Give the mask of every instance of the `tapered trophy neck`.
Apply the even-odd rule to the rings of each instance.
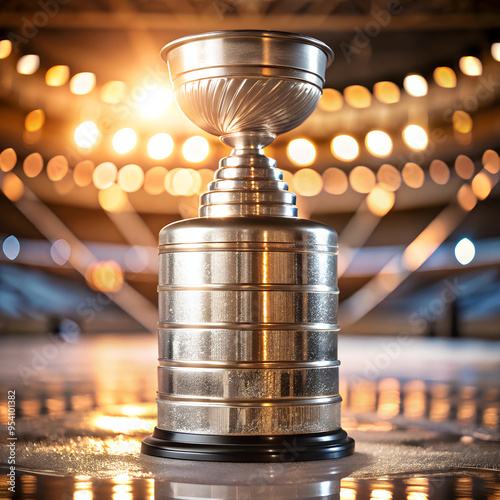
[[[239,132],[222,136],[220,141],[233,148],[230,155],[219,161],[219,168],[216,172],[214,181],[209,184],[209,191],[201,196],[199,213],[201,217],[270,216],[297,217],[296,195],[289,192],[287,184],[283,180],[283,174],[276,166],[276,161],[266,156],[263,148],[271,143],[276,138],[274,134],[265,132],[259,133]]]

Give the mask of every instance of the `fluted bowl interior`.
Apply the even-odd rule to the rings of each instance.
[[[321,95],[326,68],[334,58],[331,49],[321,42],[309,37],[287,33],[263,31],[223,31],[188,37],[169,43],[162,51],[162,57],[167,62],[177,101],[181,109],[190,120],[204,130],[217,136],[239,132],[263,131],[277,135],[288,131],[300,125],[314,110]]]

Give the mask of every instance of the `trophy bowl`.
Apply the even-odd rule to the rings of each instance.
[[[250,31],[221,31],[185,37],[168,44],[161,51],[162,58],[168,65],[178,105],[189,120],[208,133],[221,136],[244,132],[263,132],[275,136],[291,130],[299,125],[313,112],[322,93],[325,70],[333,60],[333,52],[327,45],[310,37],[282,32]]]

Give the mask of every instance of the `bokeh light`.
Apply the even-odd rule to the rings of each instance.
[[[24,191],[24,184],[14,173],[10,172],[4,176],[2,183],[2,190],[7,198],[11,201],[15,202],[22,198]]]
[[[165,189],[164,185],[166,174],[167,176],[168,170],[161,166],[156,166],[151,168],[145,173],[144,188],[145,192],[151,195],[158,195],[162,193]]]
[[[189,162],[194,163],[198,163],[206,159],[209,153],[209,143],[204,137],[200,136],[194,136],[187,139],[184,143],[182,148],[182,152],[185,159]]]
[[[471,211],[475,207],[477,203],[477,199],[469,184],[463,184],[458,191],[457,196],[457,200],[462,209],[466,211]]]
[[[74,134],[74,138],[75,142],[79,147],[84,149],[92,147],[96,142],[99,136],[99,131],[97,125],[92,121],[85,121],[76,127]]]
[[[151,158],[158,160],[166,159],[172,153],[174,146],[174,142],[172,138],[169,134],[165,133],[158,133],[150,138],[148,142],[148,152]]]
[[[456,74],[452,68],[448,67],[438,67],[434,70],[433,75],[434,79],[437,85],[444,88],[452,88],[456,87],[457,82],[457,78]]]
[[[57,193],[61,196],[65,196],[69,194],[75,187],[75,184],[72,175],[68,175],[59,181],[54,183],[54,188]]]
[[[124,154],[130,152],[135,146],[137,142],[137,136],[134,130],[130,128],[124,128],[117,131],[114,135],[112,141],[113,147],[118,154]]]
[[[306,197],[310,197],[318,195],[321,191],[323,187],[323,180],[320,174],[316,171],[307,167],[296,172],[294,175],[293,183],[296,194],[301,195]]]
[[[97,166],[93,172],[92,177],[92,181],[94,185],[97,189],[106,189],[112,186],[116,180],[117,174],[117,168],[115,164],[111,162],[103,162]]]
[[[357,166],[353,168],[349,174],[349,181],[353,190],[359,193],[366,194],[370,192],[374,187],[376,183],[376,178],[374,172],[366,166]]]
[[[98,200],[101,207],[105,210],[109,212],[117,212],[121,211],[126,207],[127,201],[127,196],[120,187],[116,184],[112,184],[109,188],[103,189],[98,192]]]
[[[455,166],[455,171],[459,177],[466,180],[470,179],[474,174],[475,169],[473,161],[468,156],[464,155],[460,155],[456,157],[454,168]]]
[[[28,54],[21,57],[17,62],[16,69],[19,74],[25,75],[29,75],[33,74],[38,70],[40,63],[40,59],[38,55]]]
[[[148,118],[152,118],[160,116],[164,113],[173,101],[173,96],[171,90],[163,86],[159,86],[147,90],[143,97],[138,103],[139,108],[142,114]]]
[[[3,242],[2,247],[3,252],[6,257],[11,261],[15,260],[18,256],[20,252],[20,243],[18,239],[13,235],[9,235]]]
[[[437,159],[433,159],[429,167],[429,171],[431,179],[437,184],[441,185],[445,185],[449,181],[450,175],[450,170],[444,161]]]
[[[66,157],[62,155],[57,155],[50,159],[47,165],[47,174],[48,178],[52,181],[59,181],[65,177],[68,172],[68,161]]]
[[[341,195],[347,190],[348,186],[348,178],[346,173],[342,170],[336,167],[332,167],[327,169],[323,174],[323,179],[324,187],[325,191],[331,194],[336,195]]]
[[[422,150],[426,148],[428,143],[428,137],[426,131],[421,127],[414,124],[406,126],[403,132],[403,138],[406,144],[411,148],[417,150]]]
[[[0,169],[4,172],[8,172],[14,168],[17,162],[17,154],[13,148],[5,148],[0,154]]]
[[[50,254],[53,260],[57,265],[62,266],[66,264],[69,259],[71,255],[71,248],[69,244],[66,240],[62,239],[57,239],[51,246],[50,250]]]
[[[471,183],[471,186],[474,193],[479,200],[483,200],[490,194],[492,187],[492,183],[487,173],[483,172],[479,172],[473,179]]]
[[[31,132],[35,132],[41,129],[45,122],[45,114],[43,110],[39,109],[35,109],[28,114],[25,119],[25,127],[26,131]]]
[[[380,185],[376,185],[370,192],[367,197],[367,205],[370,211],[375,215],[381,217],[387,214],[391,210],[394,205],[395,201],[395,195],[393,191],[389,191]]]
[[[146,248],[139,246],[131,246],[127,251],[124,256],[124,260],[127,270],[135,273],[139,273],[143,271],[148,264],[149,260],[149,254]]]
[[[66,65],[56,65],[48,69],[45,75],[45,81],[48,86],[54,87],[58,87],[66,84],[69,79],[70,73],[70,68]]]
[[[366,136],[365,141],[366,146],[370,153],[378,157],[384,157],[390,154],[392,150],[392,141],[390,137],[387,133],[380,130],[374,130],[369,132]]]
[[[401,175],[398,169],[392,165],[388,164],[382,164],[377,173],[377,179],[380,185],[385,189],[391,191],[396,191],[400,188],[401,184]]]
[[[468,238],[462,238],[456,245],[454,251],[455,256],[458,262],[462,265],[466,265],[470,263],[474,259],[475,255],[475,247],[472,241]]]
[[[491,49],[491,54],[494,60],[500,62],[500,42],[496,42],[492,44]]]
[[[8,57],[11,54],[12,50],[12,44],[10,40],[5,39],[0,41],[0,59],[4,59]]]
[[[465,56],[460,58],[459,63],[460,70],[466,75],[471,76],[480,76],[482,73],[482,64],[480,60],[476,57],[472,56]]]
[[[369,90],[365,87],[360,85],[352,85],[344,88],[344,98],[347,103],[352,107],[359,109],[366,108],[371,105],[371,94]]]
[[[290,141],[287,147],[286,152],[289,159],[295,164],[301,166],[305,166],[309,165],[313,163],[316,157],[316,148],[312,142],[304,138],[298,138]]]
[[[94,289],[105,292],[117,292],[123,285],[124,279],[123,272],[120,266],[116,261],[111,260],[109,261],[100,262],[90,266],[86,274],[86,278],[89,283]]]
[[[399,102],[400,98],[400,91],[399,87],[395,83],[388,81],[382,81],[374,84],[373,91],[376,98],[381,102],[387,104],[391,104]]]
[[[321,97],[318,103],[318,108],[324,111],[333,112],[339,110],[343,107],[343,96],[338,90],[330,88],[325,88]]]
[[[23,163],[23,170],[26,176],[30,178],[37,177],[41,172],[43,168],[44,164],[42,156],[38,152],[34,152],[26,157]]]
[[[171,188],[173,193],[182,196],[191,196],[197,193],[200,189],[202,180],[198,172],[192,169],[181,168],[172,170]]]
[[[404,87],[407,93],[412,96],[418,97],[425,96],[428,91],[428,85],[426,80],[423,76],[416,74],[412,74],[405,77],[404,82]]]
[[[482,162],[485,169],[490,173],[495,174],[500,171],[500,158],[497,152],[493,150],[489,149],[484,152],[482,158]]]
[[[73,172],[73,179],[76,185],[80,187],[85,187],[92,183],[92,177],[94,170],[94,163],[90,160],[83,160],[75,165]]]
[[[82,72],[74,75],[70,81],[70,90],[73,94],[80,95],[84,95],[89,93],[95,88],[96,82],[96,77],[94,73],[90,72]]]
[[[406,185],[410,187],[415,189],[420,188],[423,184],[425,179],[425,175],[423,169],[417,164],[413,162],[408,162],[403,166],[402,173],[402,178]]]
[[[100,90],[100,97],[103,102],[109,104],[117,104],[121,102],[125,99],[127,88],[126,84],[122,81],[114,80],[113,81],[109,81],[102,86]]]
[[[134,192],[138,190],[142,187],[144,180],[145,175],[143,169],[139,166],[135,164],[129,164],[121,168],[118,173],[118,184],[123,191],[128,192]]]
[[[471,116],[467,112],[460,110],[456,110],[452,116],[452,121],[453,127],[456,131],[464,134],[469,133],[472,129],[473,125],[473,121]]]
[[[340,160],[345,161],[351,161],[358,157],[359,151],[359,146],[356,140],[352,137],[344,134],[345,135],[339,135],[334,138],[331,143],[331,151],[334,157]]]

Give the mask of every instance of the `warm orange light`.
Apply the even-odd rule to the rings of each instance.
[[[135,146],[137,142],[137,135],[135,131],[131,128],[122,128],[115,133],[112,140],[113,147],[118,154],[124,154],[130,152]]]
[[[97,290],[105,292],[117,292],[123,285],[124,279],[122,270],[120,266],[116,261],[111,260],[109,261],[99,262],[90,267],[86,277],[90,284]]]
[[[189,162],[193,163],[197,163],[202,161],[208,156],[209,150],[209,143],[204,137],[200,136],[193,136],[186,140],[183,145],[182,150],[184,158]]]
[[[449,181],[450,175],[450,171],[446,163],[438,159],[434,159],[431,163],[429,167],[429,171],[431,179],[437,184],[441,185],[445,185]]]
[[[360,85],[352,85],[344,88],[344,98],[347,103],[351,106],[358,109],[363,108],[368,108],[371,104],[371,94],[369,90],[365,87]]]
[[[477,199],[469,184],[463,184],[460,188],[457,194],[457,200],[462,209],[466,211],[471,211],[475,207],[477,203]]]
[[[422,150],[426,148],[428,143],[428,137],[426,131],[421,127],[415,124],[411,124],[406,127],[403,132],[403,138],[406,144],[413,149],[418,150]]]
[[[456,87],[457,82],[457,78],[454,70],[448,67],[438,67],[433,71],[433,76],[436,84],[444,88],[452,88]]]
[[[358,156],[359,152],[359,146],[356,140],[352,137],[348,135],[339,135],[334,138],[331,143],[331,151],[333,155],[338,159],[344,161],[352,161]]]
[[[21,57],[18,61],[16,67],[17,73],[24,75],[30,75],[34,73],[38,70],[40,64],[40,60],[39,55],[29,54]]]
[[[85,121],[77,126],[74,133],[74,139],[76,144],[80,147],[84,149],[90,148],[96,143],[99,136],[99,130],[95,122],[91,121]]]
[[[117,176],[117,169],[116,165],[111,162],[105,162],[98,165],[93,172],[92,176],[92,180],[96,188],[101,189],[105,189],[111,187],[115,181]]]
[[[460,110],[458,110],[453,113],[452,118],[453,127],[456,131],[464,134],[469,133],[472,129],[473,125],[473,121],[471,116],[467,112]]]
[[[100,97],[103,102],[109,104],[117,104],[123,101],[125,97],[127,88],[126,84],[122,81],[109,81],[103,85],[100,91]]]
[[[342,170],[338,168],[333,167],[328,169],[323,173],[323,177],[324,187],[325,191],[331,194],[337,195],[341,195],[347,190],[348,184],[348,179],[346,173]]]
[[[479,172],[473,179],[471,185],[473,191],[476,196],[479,200],[483,200],[490,194],[492,187],[492,183],[488,175],[484,172]]]
[[[4,59],[8,57],[11,53],[12,49],[12,44],[10,40],[1,40],[0,43],[0,59]]]
[[[382,81],[374,84],[374,88],[373,89],[375,97],[381,102],[386,104],[390,104],[399,102],[400,98],[400,90],[398,86],[394,83],[389,81]]]
[[[57,155],[49,160],[47,164],[47,174],[48,178],[52,181],[59,181],[65,177],[68,172],[69,167],[68,166],[68,162],[65,156],[61,155]]]
[[[470,179],[474,174],[475,169],[473,161],[467,156],[463,155],[459,155],[455,161],[455,170],[457,174],[460,177],[466,180]]]
[[[412,96],[418,97],[425,96],[428,90],[428,85],[426,80],[423,76],[416,74],[412,74],[405,77],[404,82],[404,87],[407,93]]]
[[[169,170],[161,166],[155,166],[148,170],[145,175],[144,188],[145,192],[151,195],[157,195],[161,194],[165,190],[164,186],[165,178]]]
[[[32,178],[38,176],[41,172],[43,168],[44,164],[42,156],[37,152],[31,154],[26,157],[23,163],[23,170],[26,176]]]
[[[395,201],[395,195],[393,191],[389,191],[385,189],[382,186],[376,185],[367,196],[367,205],[370,211],[375,215],[381,217],[387,214],[391,210],[394,205]]]
[[[390,154],[392,150],[392,141],[390,137],[386,132],[379,130],[374,130],[369,132],[366,136],[365,141],[366,146],[369,152],[375,156],[380,157],[384,157]]]
[[[151,158],[158,160],[166,159],[172,152],[174,147],[174,143],[172,138],[169,134],[165,133],[159,133],[150,138],[148,145],[148,152]]]
[[[404,182],[410,187],[416,189],[421,187],[424,183],[425,177],[423,170],[419,165],[413,162],[407,162],[404,166],[402,170],[402,177]]]
[[[472,56],[467,56],[460,58],[459,63],[460,70],[466,75],[471,76],[480,76],[482,73],[482,64],[480,60],[476,57]]]
[[[336,111],[341,109],[343,105],[343,99],[342,95],[338,90],[330,88],[323,89],[323,93],[318,103],[318,108],[324,111],[331,112]]]
[[[300,139],[295,139],[289,142],[286,152],[289,159],[295,164],[301,166],[306,166],[312,164],[316,158],[316,148],[312,142],[304,138],[298,138]]]
[[[45,115],[44,111],[40,109],[37,109],[32,111],[26,116],[25,121],[25,129],[29,132],[35,132],[41,129],[45,122]]]
[[[8,172],[14,168],[17,162],[17,154],[13,148],[8,148],[3,150],[0,154],[0,170],[4,172]]]
[[[118,184],[123,191],[128,192],[134,192],[138,190],[142,187],[144,180],[144,173],[143,169],[139,166],[134,164],[130,164],[121,168],[118,173]]]
[[[349,181],[353,190],[359,193],[365,194],[371,191],[375,185],[376,181],[375,175],[372,170],[365,166],[358,166],[351,170],[349,177]]]
[[[293,185],[296,193],[306,197],[310,197],[318,195],[321,191],[323,187],[323,180],[320,174],[316,171],[309,168],[305,168],[297,171],[294,175]]]
[[[191,196],[197,193],[201,186],[201,177],[198,172],[192,169],[178,169],[175,173],[172,178],[172,189],[177,195],[186,196]]]
[[[493,150],[489,149],[484,152],[482,158],[482,162],[485,169],[490,173],[495,174],[500,171],[500,158],[497,152]]]
[[[90,160],[82,160],[74,167],[73,174],[73,178],[76,185],[80,187],[85,187],[89,185],[92,181],[92,175],[94,171],[94,163]]]
[[[94,73],[90,72],[82,72],[74,75],[70,81],[70,91],[74,94],[78,95],[82,95],[90,93],[94,88],[96,84],[96,77]]]
[[[11,201],[17,201],[23,196],[24,192],[24,184],[14,173],[10,172],[4,176],[2,183],[2,190],[7,198]]]
[[[381,186],[387,190],[392,191],[396,191],[400,188],[401,184],[401,175],[398,169],[392,165],[388,164],[382,164],[377,173],[377,179]]]
[[[48,86],[57,87],[61,86],[67,83],[70,75],[70,71],[68,65],[57,65],[48,69],[45,76],[45,81]]]
[[[109,212],[117,212],[121,211],[126,207],[127,199],[126,195],[123,191],[117,184],[114,184],[109,187],[105,189],[99,191],[98,196],[99,203],[101,207],[105,210]]]

